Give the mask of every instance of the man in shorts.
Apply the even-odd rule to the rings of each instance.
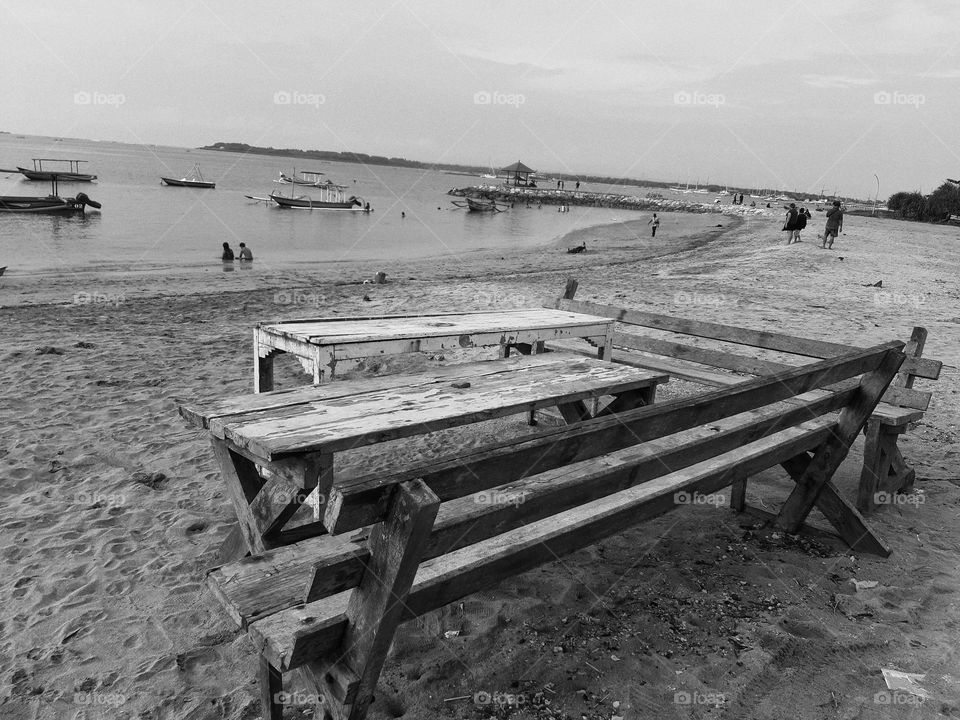
[[[833,207],[826,212],[826,224],[821,247],[824,249],[831,249],[834,241],[842,230],[843,226],[843,211],[839,200],[833,200]]]

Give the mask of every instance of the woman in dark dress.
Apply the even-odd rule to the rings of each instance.
[[[230,247],[228,242],[224,242],[223,245],[222,261],[227,262],[232,262],[235,258],[233,250]]]
[[[782,230],[787,232],[788,234],[787,244],[791,244],[793,240],[798,218],[798,212],[794,203],[790,203],[790,205],[786,206],[787,212]]]

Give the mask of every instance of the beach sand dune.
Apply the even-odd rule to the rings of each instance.
[[[646,240],[645,221],[587,236],[588,252],[571,257],[562,250],[571,237],[534,250],[451,257],[384,268],[356,264],[196,277],[95,276],[44,281],[3,278],[22,305],[1,309],[4,471],[0,486],[3,571],[0,586],[0,716],[10,718],[246,719],[258,717],[257,658],[247,638],[228,622],[202,582],[234,517],[204,436],[183,424],[177,406],[251,391],[251,329],[257,321],[306,315],[400,313],[540,305],[561,293],[567,275],[580,278],[580,298],[860,345],[908,336],[914,324],[930,329],[926,355],[946,361],[941,381],[924,386],[935,393],[931,412],[900,444],[919,474],[912,501],[877,511],[873,521],[896,552],[887,561],[854,555],[827,539],[773,535],[718,505],[685,508],[403,626],[388,660],[371,718],[563,717],[866,718],[960,716],[960,671],[956,660],[960,484],[957,360],[960,355],[960,239],[956,229],[852,217],[831,253],[810,241],[786,247],[772,220],[665,216],[655,246]],[[879,669],[924,673],[929,700],[893,707]],[[779,473],[768,472],[750,485],[750,501],[771,507],[789,488]],[[859,442],[837,480],[845,492],[853,493],[861,450]],[[454,432],[433,448],[479,445],[484,434]],[[296,362],[279,362],[280,387],[305,381]],[[115,300],[73,304],[71,297],[94,287]],[[696,389],[678,381],[663,388],[663,398],[683,395]],[[524,430],[516,418],[486,429],[490,434]],[[361,284],[379,269],[390,273],[387,285]],[[457,359],[401,361],[393,369]],[[303,706],[290,708],[288,717],[310,717]],[[366,459],[359,452],[348,467],[362,468]],[[854,579],[878,584],[855,589]]]

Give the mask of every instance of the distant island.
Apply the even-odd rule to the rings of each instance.
[[[252,146],[242,143],[218,142],[197,149],[260,155],[284,156],[320,160],[425,169],[472,176],[479,176],[490,171],[490,167],[437,163],[429,163],[401,158],[370,155],[363,153],[264,147]],[[641,187],[670,187],[670,182],[588,175],[577,175],[566,173],[542,173],[552,178],[559,179],[613,185],[631,185]]]

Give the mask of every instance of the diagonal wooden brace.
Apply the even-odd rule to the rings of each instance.
[[[816,449],[813,457],[796,481],[796,486],[782,507],[774,523],[779,529],[792,533],[796,532],[805,520],[820,494],[846,456],[852,443],[865,424],[905,358],[904,353],[892,348],[884,355],[877,368],[863,376],[855,394],[841,412],[833,434]]]
[[[405,603],[427,544],[441,501],[423,481],[418,479],[400,484],[393,494],[387,519],[372,530],[369,541],[370,558],[361,582],[351,595],[347,610],[348,623],[343,638],[339,657],[313,661],[306,666],[307,674],[315,676],[313,686],[319,690],[325,709],[336,720],[362,720],[372,701],[381,670],[395,632],[406,609]]]

